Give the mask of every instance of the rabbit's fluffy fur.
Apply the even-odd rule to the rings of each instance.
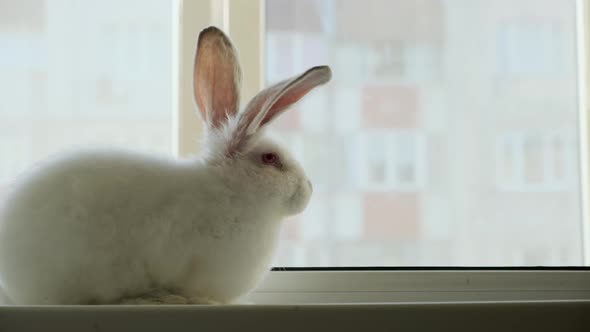
[[[70,154],[45,161],[30,171],[16,183],[0,209],[0,281],[7,296],[16,304],[69,304],[146,303],[190,303],[230,303],[256,286],[269,268],[283,217],[303,211],[311,195],[311,184],[300,166],[286,151],[264,136],[262,126],[249,135],[236,135],[243,117],[264,112],[271,119],[283,110],[273,110],[273,100],[258,108],[246,108],[242,113],[206,109],[210,105],[222,102],[204,93],[208,103],[196,101],[207,124],[205,152],[200,158],[182,161],[168,160],[125,151],[97,150]],[[290,105],[316,86],[327,82],[330,77],[329,69],[318,67],[311,75],[321,76],[321,82],[313,81],[301,92],[301,85],[283,88],[280,92],[289,98]],[[216,61],[216,49],[197,48],[204,60],[197,59],[195,66],[205,68],[194,75],[219,74],[206,69],[207,61]],[[210,43],[230,41],[218,29],[208,28],[198,37]],[[281,163],[267,164],[261,162],[260,156],[270,152],[276,156]],[[224,112],[225,121],[215,123],[207,112]],[[281,100],[274,89],[259,93],[264,98]],[[236,151],[227,150],[230,142],[240,142]],[[311,79],[302,75],[290,81],[306,82]],[[235,84],[216,77],[221,84]],[[203,89],[196,83],[197,95]],[[229,63],[239,70],[238,63]]]

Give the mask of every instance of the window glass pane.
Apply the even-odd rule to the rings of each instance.
[[[307,211],[288,222],[276,266],[364,266],[368,265],[453,266],[582,265],[582,224],[578,159],[578,131],[575,0],[364,0],[266,0],[266,20],[265,69],[267,84],[288,77],[315,65],[330,64],[334,79],[274,123],[275,135],[301,138],[301,159],[314,184],[314,195]]]
[[[59,151],[90,145],[112,146],[172,155],[171,71],[172,67],[172,2],[159,0],[140,1],[134,0],[81,1],[75,0],[0,0],[0,102],[0,191],[7,186],[14,177],[35,162]]]

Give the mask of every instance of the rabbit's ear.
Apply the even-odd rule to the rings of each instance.
[[[327,66],[318,66],[310,69],[300,75],[278,83],[267,88],[260,92],[249,102],[244,111],[240,114],[238,123],[229,146],[230,154],[243,145],[248,138],[253,135],[263,126],[271,121],[298,101],[314,88],[328,82],[331,78],[331,69]]]
[[[313,89],[327,82],[331,79],[331,69],[327,66],[318,66],[310,69],[300,75],[278,83],[265,89],[259,93],[248,103],[239,122],[247,122],[247,134],[252,135],[261,127],[265,125],[298,101]]]
[[[241,77],[241,72],[236,51],[228,37],[222,31],[215,27],[207,27],[199,35],[194,63],[193,83],[194,97],[203,119],[212,128],[220,128],[227,122],[228,118],[233,117],[237,114],[239,107],[239,92]]]

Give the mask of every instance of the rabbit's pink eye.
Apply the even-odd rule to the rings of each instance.
[[[274,153],[263,153],[261,157],[263,163],[268,164],[270,165],[275,164],[278,162],[278,156]]]

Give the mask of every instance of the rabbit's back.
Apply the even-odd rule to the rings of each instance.
[[[0,213],[0,278],[10,296],[20,303],[59,302],[71,302],[66,298],[55,298],[80,292],[67,291],[83,289],[90,291],[88,301],[93,301],[93,287],[100,287],[100,279],[105,284],[127,286],[132,283],[130,291],[147,287],[149,280],[132,272],[145,274],[145,262],[141,258],[149,241],[157,241],[161,236],[162,229],[145,227],[150,218],[157,219],[157,207],[172,195],[177,165],[171,162],[141,155],[115,151],[95,151],[58,158],[37,167],[19,181],[8,196]],[[105,289],[98,293],[105,297],[121,295]],[[123,266],[132,273],[112,274]],[[18,290],[16,294],[11,294],[9,290]]]

